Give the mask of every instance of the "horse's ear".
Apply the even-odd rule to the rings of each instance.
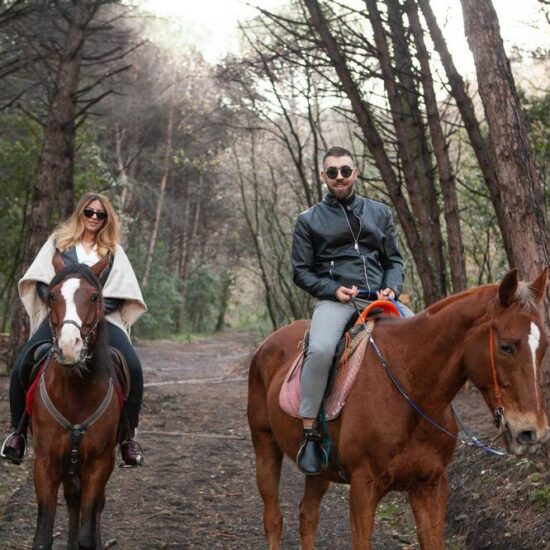
[[[515,267],[507,273],[503,278],[500,284],[498,293],[499,299],[500,304],[504,306],[508,305],[512,302],[516,292],[518,285],[518,271]]]
[[[56,274],[63,270],[65,268],[65,264],[62,255],[57,251],[56,251],[53,257],[52,261],[54,269]]]
[[[106,254],[100,261],[90,267],[90,269],[98,279],[101,279],[102,274],[109,265],[110,259],[110,255]]]
[[[546,291],[547,284],[548,280],[548,266],[542,272],[536,279],[536,280],[529,284],[529,289],[533,292],[535,301],[538,305],[544,298]]]

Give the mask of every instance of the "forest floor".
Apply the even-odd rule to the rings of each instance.
[[[140,439],[146,459],[145,467],[137,469],[115,469],[107,489],[107,503],[102,517],[104,546],[116,549],[257,549],[266,547],[262,524],[262,503],[256,488],[253,452],[246,420],[247,365],[256,343],[254,338],[245,334],[228,333],[186,344],[164,341],[144,342],[136,347],[144,365],[146,388]],[[449,471],[451,491],[447,516],[446,545],[447,549],[550,549],[550,475],[542,469],[540,459],[494,458],[479,450],[462,447],[457,450]],[[32,452],[20,467],[0,462],[0,549],[30,549],[36,518],[36,510],[32,478]],[[378,510],[373,545],[376,550],[417,549],[412,515],[403,495],[394,492],[385,498]],[[332,485],[323,501],[316,546],[321,549],[339,550],[350,548],[347,485]],[[304,478],[286,458],[282,476],[281,499],[285,520],[282,549],[299,548],[298,507]],[[476,390],[459,394],[455,404],[464,421],[475,433],[491,435],[491,417]],[[64,548],[66,539],[66,509],[60,493],[54,548]],[[8,376],[0,376],[0,418],[8,419]],[[6,421],[0,427],[8,429]]]

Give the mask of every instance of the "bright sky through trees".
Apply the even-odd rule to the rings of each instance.
[[[215,62],[224,56],[227,52],[239,53],[239,41],[237,28],[238,22],[254,17],[258,11],[251,6],[257,6],[270,10],[286,4],[285,0],[205,0],[199,2],[186,0],[142,0],[142,4],[145,9],[157,15],[175,19],[181,27],[184,42],[193,44],[201,52],[208,61]],[[539,3],[535,0],[523,0],[520,8],[518,3],[512,0],[492,0],[498,13],[502,33],[508,49],[513,45],[530,50],[540,47],[548,47],[548,24],[540,12]],[[464,35],[461,9],[459,0],[438,0],[431,3],[441,25],[445,25],[445,35],[459,69],[466,74],[473,71],[473,62]],[[363,0],[348,0],[351,6],[364,6]]]

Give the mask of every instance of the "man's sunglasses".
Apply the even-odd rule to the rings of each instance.
[[[325,170],[326,176],[330,179],[337,179],[339,171],[343,178],[349,178],[353,172],[353,168],[349,166],[345,165],[339,168],[335,167],[330,167]]]
[[[95,215],[98,221],[102,221],[106,219],[107,217],[107,213],[103,211],[97,211],[91,208],[85,208],[83,212],[84,216],[88,218],[93,218],[94,214]]]

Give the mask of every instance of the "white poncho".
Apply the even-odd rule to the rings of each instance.
[[[129,336],[129,329],[147,309],[134,271],[122,247],[117,245],[111,270],[103,289],[103,297],[108,298],[115,298],[123,300],[122,306],[105,317],[109,322],[120,328]],[[38,281],[49,285],[55,274],[52,262],[56,249],[52,235],[50,236],[23,277],[19,282],[19,294],[30,319],[30,334],[34,334],[46,317],[48,312],[47,307],[40,298],[35,287]]]

